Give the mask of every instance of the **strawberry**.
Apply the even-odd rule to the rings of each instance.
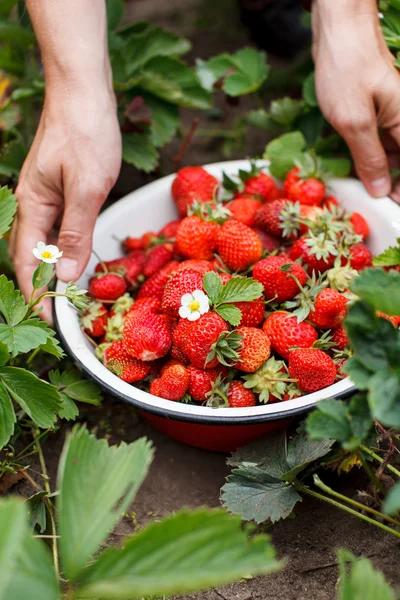
[[[123,277],[115,273],[104,273],[96,276],[91,279],[89,285],[89,291],[90,295],[98,300],[107,301],[115,301],[127,291],[127,285]]]
[[[188,389],[189,381],[189,377],[188,372],[185,366],[181,364],[173,364],[164,370],[160,378],[154,380],[150,387],[150,393],[163,398],[174,401],[178,401],[182,399]]]
[[[318,216],[322,215],[323,211],[320,207],[316,206],[312,206],[303,204],[300,204],[300,216],[301,218],[303,222],[300,223],[300,231],[303,235],[309,231],[310,225],[304,222],[303,220],[307,218],[307,221],[315,222]]]
[[[143,284],[138,293],[137,298],[138,299],[145,297],[150,297],[157,298],[161,300],[163,295],[164,288],[171,275],[175,272],[179,264],[178,261],[171,261],[161,269],[161,270],[154,274]]]
[[[262,323],[264,319],[264,302],[263,298],[259,298],[252,301],[237,302],[233,304],[240,310],[242,315],[240,323],[241,326],[256,327]]]
[[[164,289],[162,301],[162,311],[167,314],[173,316],[178,317],[178,312],[181,305],[181,299],[184,294],[191,293],[197,290],[203,290],[203,276],[198,271],[192,270],[184,270],[176,273],[167,283]]]
[[[152,248],[147,255],[145,261],[143,268],[143,274],[147,277],[149,277],[164,267],[167,263],[171,261],[173,255],[172,250],[172,245],[168,243],[166,244],[158,245]]]
[[[288,367],[290,376],[296,379],[298,387],[304,392],[311,393],[333,384],[336,379],[336,366],[333,360],[326,353],[321,350],[313,348],[300,348],[292,351],[289,358],[289,363]]]
[[[140,250],[143,250],[143,243],[141,238],[132,237],[128,237],[124,239],[121,243],[122,249],[125,252],[132,252]]]
[[[300,176],[299,174],[300,170],[298,166],[294,167],[288,172],[284,181],[283,192],[286,197],[291,186],[299,181],[300,181]]]
[[[208,260],[212,258],[217,246],[217,237],[221,226],[216,222],[204,220],[198,216],[193,215],[187,217],[182,220],[176,235],[176,246],[178,250],[182,255],[192,259]]]
[[[400,324],[400,316],[396,316],[388,315],[380,311],[377,311],[376,315],[387,320],[392,323],[392,325],[396,328],[398,328]]]
[[[188,207],[192,205],[194,201],[201,203],[209,202],[213,200],[218,189],[218,180],[207,172],[204,168],[198,166],[194,167],[188,166],[179,170],[172,184],[171,190],[173,198],[178,208],[180,216],[186,216]]]
[[[253,198],[248,198],[236,197],[228,206],[229,211],[230,211],[235,219],[241,222],[250,227],[252,227],[255,225],[254,220],[254,215],[257,210],[263,206],[262,202]]]
[[[241,345],[239,353],[239,360],[233,366],[242,371],[249,373],[253,373],[258,370],[265,361],[267,361],[270,355],[270,341],[267,335],[260,329],[253,327],[240,326],[235,330],[241,335]]]
[[[241,192],[237,192],[237,197],[245,196],[251,196],[261,200],[264,202],[270,202],[280,197],[281,191],[272,177],[264,173],[261,172],[254,176],[250,177],[244,182],[244,186]]]
[[[179,360],[178,359],[170,358],[168,361],[163,364],[159,372],[159,375],[162,376],[169,367],[177,365],[181,365],[185,366],[185,364]]]
[[[187,330],[187,338],[186,342],[185,353],[193,365],[201,369],[215,368],[220,363],[216,354],[211,360],[207,361],[207,358],[211,351],[214,344],[216,344],[221,333],[228,331],[228,326],[224,319],[214,312],[209,312],[202,315],[198,320],[191,322]],[[176,335],[177,329],[173,338],[176,340]]]
[[[289,187],[288,186],[287,195],[288,199],[294,202],[298,201],[302,204],[319,206],[324,199],[326,190],[325,185],[319,180],[312,178],[307,178],[307,179],[298,181],[294,183]]]
[[[255,393],[259,394],[259,401],[265,403],[283,400],[284,394],[288,393],[292,391],[293,381],[289,376],[286,365],[284,361],[271,357],[254,373],[244,376],[246,388],[251,388]]]
[[[126,352],[123,341],[114,341],[105,349],[103,361],[105,366],[124,381],[128,383],[132,383],[143,379],[150,373],[150,366],[144,362],[134,358]]]
[[[178,266],[177,271],[178,272],[185,270],[193,270],[197,271],[203,275],[210,271],[214,271],[215,268],[212,262],[205,260],[189,259],[185,260]]]
[[[190,320],[184,319],[180,319],[177,324],[173,330],[173,342],[186,357],[187,353],[188,355],[189,331],[191,324]]]
[[[142,296],[144,297],[137,298],[131,308],[129,313],[140,311],[146,312],[157,313],[161,312],[161,299],[154,297],[150,297]]]
[[[271,346],[274,351],[287,360],[291,353],[291,348],[296,347],[307,348],[311,347],[318,337],[318,334],[314,327],[305,321],[299,323],[296,317],[292,316],[291,313],[284,311],[278,311],[270,314],[263,325],[263,329],[271,341]]]
[[[189,364],[189,361],[185,355],[179,347],[175,342],[172,342],[170,353],[171,358],[176,360],[185,365]]]
[[[372,261],[373,257],[371,252],[367,246],[363,242],[359,242],[350,247],[350,265],[354,270],[360,271],[368,267],[372,266]],[[343,265],[347,263],[347,259],[343,256],[342,261]]]
[[[324,240],[320,242],[319,238],[312,238],[310,235],[299,239],[295,242],[289,252],[290,258],[295,261],[301,258],[303,266],[310,272],[324,272],[333,267],[335,260],[335,254],[336,250],[334,244],[329,240]]]
[[[326,209],[331,210],[336,207],[340,206],[340,204],[336,198],[337,197],[331,196],[326,196],[323,202],[323,207],[328,208]]]
[[[149,248],[157,239],[157,234],[151,231],[147,231],[141,236],[142,246],[145,250]]]
[[[129,311],[132,307],[134,302],[133,298],[131,297],[129,293],[126,293],[117,300],[112,306],[110,313],[110,318],[116,315],[125,316]]]
[[[124,276],[128,284],[131,285],[138,282],[138,276],[142,274],[145,261],[145,255],[143,251],[136,251],[129,254],[128,256],[115,259],[111,261],[106,261],[97,265],[94,272],[100,273],[104,273],[104,267],[111,272],[116,272],[119,274]]]
[[[179,227],[181,221],[180,219],[176,219],[167,223],[159,232],[158,235],[159,238],[162,237],[168,240],[172,240],[175,239],[177,231]]]
[[[90,302],[87,308],[80,317],[80,323],[86,334],[94,338],[102,337],[105,333],[105,329],[107,324],[108,314],[107,310],[100,302]]]
[[[254,217],[255,225],[259,228],[276,238],[282,238],[283,232],[281,216],[282,211],[284,210],[287,204],[287,200],[280,199],[266,204],[256,211]]]
[[[140,360],[146,361],[151,361],[166,355],[170,349],[172,342],[172,338],[169,326],[166,321],[164,316],[148,312],[137,311],[129,313],[126,318],[123,333],[123,339],[126,351],[132,356]]]
[[[319,329],[330,329],[338,327],[342,322],[346,314],[346,306],[348,301],[346,297],[333,289],[325,288],[316,296],[314,304],[314,309],[309,312],[308,320]]]
[[[349,341],[346,330],[343,326],[344,325],[339,325],[338,327],[334,329],[331,333],[332,342],[334,343],[336,348],[340,350],[344,350],[349,344]]]
[[[361,235],[364,241],[368,237],[370,233],[370,229],[368,224],[364,217],[359,213],[355,212],[350,215],[349,220],[353,227],[355,235]]]
[[[231,381],[227,393],[227,397],[229,404],[230,408],[243,408],[257,405],[256,404],[256,398],[252,391],[246,388],[242,381]]]
[[[220,371],[218,368],[205,370],[198,368],[191,364],[187,369],[189,376],[189,381],[188,392],[192,399],[197,402],[205,402],[207,399],[207,395],[212,389],[214,383],[220,375]]]
[[[262,257],[262,245],[260,239],[254,231],[239,221],[232,219],[224,223],[221,228],[217,238],[217,248],[218,252],[226,266],[233,271],[242,271],[246,269]]]
[[[276,250],[280,245],[280,240],[263,231],[262,229],[256,228],[252,228],[255,233],[257,234],[261,241],[263,249],[270,253]]]
[[[284,257],[278,256],[273,256],[263,259],[255,264],[253,270],[253,278],[263,284],[265,297],[269,300],[273,299],[278,303],[291,300],[299,293],[300,289],[297,280],[302,287],[307,282],[307,274],[302,266]]]

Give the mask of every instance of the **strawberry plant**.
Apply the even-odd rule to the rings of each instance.
[[[242,577],[267,573],[279,569],[282,564],[275,559],[274,549],[265,535],[250,535],[252,527],[241,528],[240,518],[230,516],[222,510],[199,509],[191,512],[186,509],[151,524],[125,540],[121,548],[99,549],[121,520],[124,513],[133,500],[148,471],[153,455],[153,447],[144,437],[130,444],[123,443],[118,447],[109,447],[105,440],[98,440],[83,427],[75,427],[66,440],[58,468],[57,493],[49,494],[43,490],[36,491],[57,512],[57,527],[50,537],[52,556],[34,526],[29,523],[27,503],[11,498],[0,501],[0,525],[2,533],[0,548],[0,598],[10,600],[26,598],[45,600],[70,600],[85,598],[119,599],[178,594],[203,589],[237,580]]]

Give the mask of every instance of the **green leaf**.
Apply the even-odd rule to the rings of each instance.
[[[218,306],[215,310],[219,315],[234,327],[239,325],[241,321],[242,317],[242,313],[240,309],[235,306],[227,304],[223,304]]]
[[[315,73],[311,72],[305,79],[303,83],[302,90],[303,97],[305,101],[309,106],[314,107],[318,107],[318,101],[316,96],[315,85]]]
[[[261,283],[250,277],[232,277],[223,287],[219,299],[219,303],[223,304],[226,303],[231,303],[245,301],[251,301],[261,297],[263,292],[263,287]]]
[[[356,295],[365,300],[377,310],[390,315],[400,315],[400,273],[395,271],[385,272],[383,269],[369,268],[362,271],[357,278],[353,279],[351,289]]]
[[[321,165],[324,170],[328,172],[330,176],[339,177],[347,177],[351,170],[352,164],[350,160],[346,158],[329,158],[321,157]]]
[[[285,134],[269,142],[262,157],[271,161],[270,170],[272,175],[280,179],[284,179],[289,170],[294,166],[296,160],[301,159],[303,151],[306,146],[306,141],[302,133],[298,131]]]
[[[356,386],[360,390],[364,390],[368,389],[369,382],[372,375],[374,374],[374,370],[369,369],[359,358],[356,354],[346,361],[346,371],[350,376],[352,381]]]
[[[373,258],[373,262],[374,266],[387,267],[400,265],[400,238],[398,238],[397,241],[399,245],[395,247],[388,247],[385,251],[378,255]]]
[[[59,359],[63,358],[65,355],[62,349],[58,340],[55,336],[55,332],[53,332],[53,336],[49,335],[45,344],[40,345],[40,350],[54,356]]]
[[[18,176],[27,153],[27,147],[19,140],[13,140],[3,146],[0,155],[0,175],[8,177]],[[0,69],[1,67],[1,54],[0,56]]]
[[[114,31],[118,26],[121,21],[124,14],[124,5],[123,0],[106,0],[106,4],[108,27],[109,31]]]
[[[5,275],[0,275],[0,313],[2,314],[8,325],[13,326],[19,323],[24,317],[27,311],[27,307],[20,291],[15,289],[13,282],[8,280]]]
[[[75,419],[79,415],[79,410],[75,403],[77,401],[98,406],[101,400],[101,392],[94,382],[87,380],[78,371],[65,371],[61,373],[59,370],[49,372],[49,379],[52,384],[56,386],[61,395],[63,402],[62,409],[59,414],[60,417],[69,420]]]
[[[245,576],[252,576],[276,570],[282,565],[275,560],[275,552],[267,536],[258,534],[249,539],[249,529],[242,530],[239,518],[231,516],[220,510],[207,511],[203,508],[192,512],[184,510],[157,523],[153,523],[127,541],[123,549],[108,548],[96,563],[84,574],[79,592],[79,598],[100,597],[106,599],[139,598],[143,596],[153,596],[181,594],[229,583]]]
[[[0,342],[0,367],[4,366],[9,360],[10,356],[9,354],[7,345],[2,342]]]
[[[396,596],[394,591],[386,581],[383,574],[374,568],[371,562],[365,558],[358,559],[352,553],[342,550],[338,550],[339,571],[340,575],[338,589],[338,600],[395,600]],[[346,563],[350,561],[350,570],[346,571]]]
[[[12,103],[7,104],[7,105],[0,109],[0,131],[11,131],[20,123],[21,119],[21,111],[19,105]]]
[[[203,280],[203,286],[206,293],[213,304],[218,304],[220,296],[222,291],[223,285],[221,277],[216,273],[212,271],[205,273]]]
[[[79,414],[79,409],[75,402],[68,396],[62,392],[59,392],[63,402],[62,407],[59,413],[59,417],[68,421],[72,421],[76,420],[76,419]]]
[[[10,438],[14,432],[14,428],[16,420],[16,416],[14,410],[10,397],[4,385],[0,382],[0,449],[4,447],[8,442]]]
[[[292,125],[296,118],[298,117],[302,110],[303,105],[302,101],[293,99],[289,97],[284,97],[284,98],[277,100],[271,102],[270,114],[272,119],[276,122],[282,125],[288,126]]]
[[[39,427],[46,428],[52,427],[55,421],[62,404],[61,398],[55,387],[46,382],[41,380],[32,373],[22,368],[12,367],[2,367],[0,370],[0,379],[6,389],[14,401],[18,403],[28,415]]]
[[[142,31],[135,33],[129,36],[124,50],[127,61],[128,69],[128,76],[130,76],[140,68],[147,64],[150,60],[162,57],[171,57],[176,58],[188,52],[191,48],[191,43],[187,40],[169,31],[149,26]]]
[[[18,0],[2,0],[0,8],[0,17],[8,17],[13,7],[17,4]]]
[[[32,279],[32,284],[35,288],[35,289],[39,290],[44,287],[50,282],[53,277],[55,273],[55,269],[53,264],[46,263],[41,262],[38,265],[33,274]]]
[[[64,447],[59,467],[58,480],[59,495],[57,499],[60,539],[60,552],[65,573],[68,579],[75,580],[110,532],[117,524],[132,501],[148,470],[153,454],[151,444],[144,438],[127,445],[123,443],[118,447],[109,447],[106,440],[98,440],[83,427],[75,427]]]
[[[286,459],[289,466],[290,470],[282,474],[281,478],[287,482],[292,482],[298,474],[302,471],[312,462],[326,455],[330,450],[333,444],[333,440],[317,440],[319,441],[310,440],[305,432],[301,431],[289,442],[287,450],[287,455]]]
[[[3,18],[0,18],[0,42],[9,42],[18,43],[22,47],[27,48],[35,42],[35,35],[30,31],[26,28],[12,21],[9,21]]]
[[[8,241],[4,238],[0,238],[0,271],[6,272],[12,274],[14,270],[13,269],[13,265],[8,253]]]
[[[262,108],[250,111],[245,115],[245,120],[248,125],[262,130],[269,130],[275,127],[275,124],[271,117],[272,116]]]
[[[142,170],[148,173],[154,171],[158,164],[158,153],[149,135],[134,133],[132,134],[123,134],[122,137],[123,148],[122,155],[124,161],[136,167],[137,169]]]
[[[23,537],[26,530],[26,509],[23,503],[15,499],[9,498],[0,500],[0,529],[1,533],[0,556],[0,600],[10,600],[7,591],[8,584],[15,574],[14,573],[15,564],[23,542]]]
[[[7,344],[9,352],[14,355],[19,354],[26,353],[35,348],[45,346],[50,338],[54,338],[55,332],[48,327],[46,323],[36,318],[31,318],[12,326],[5,324],[0,324],[0,341]]]
[[[32,530],[36,530],[40,533],[44,533],[46,531],[47,519],[47,510],[43,500],[47,495],[47,491],[39,492],[27,499],[29,518],[29,528]]]
[[[9,231],[15,215],[17,207],[16,197],[9,188],[5,187],[0,187],[0,236],[2,236]],[[0,117],[1,120],[1,114]]]
[[[251,93],[257,91],[265,81],[268,75],[269,67],[266,62],[266,57],[265,53],[251,48],[243,48],[235,53],[231,58],[231,66],[237,69],[236,73],[230,74],[225,77],[222,88],[227,95],[234,97]]]
[[[146,104],[151,110],[152,121],[150,127],[150,134],[152,143],[157,147],[163,146],[169,142],[176,133],[179,123],[179,116],[178,107],[170,103],[151,95],[143,94]]]
[[[308,108],[307,112],[302,112],[296,120],[292,127],[295,129],[300,131],[304,136],[308,145],[313,147],[318,154],[316,147],[320,144],[321,136],[327,123],[318,108]]]
[[[389,492],[385,499],[383,508],[383,512],[388,515],[393,515],[400,511],[400,482],[398,482]]]
[[[372,416],[382,424],[388,427],[400,427],[400,371],[394,372],[388,369],[384,369],[376,373],[370,380],[369,389],[368,400]]]

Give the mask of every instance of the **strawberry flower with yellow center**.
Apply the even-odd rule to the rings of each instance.
[[[33,249],[33,253],[36,258],[44,262],[44,263],[48,263],[52,264],[57,262],[60,257],[61,259],[63,252],[59,251],[58,247],[54,245],[47,245],[43,242],[39,241],[37,247]]]
[[[210,302],[208,296],[201,290],[196,290],[192,293],[188,293],[183,295],[181,299],[181,305],[179,309],[179,314],[181,318],[187,319],[190,321],[194,321],[200,318],[200,316],[208,312],[210,307]]]

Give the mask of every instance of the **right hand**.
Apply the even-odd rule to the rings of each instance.
[[[32,290],[31,276],[38,263],[31,251],[40,240],[46,243],[56,243],[63,252],[63,256],[56,267],[57,276],[63,281],[67,282],[79,279],[90,257],[94,225],[101,207],[118,176],[121,163],[121,136],[116,111],[115,97],[108,87],[94,86],[81,90],[74,86],[66,86],[48,91],[36,136],[22,169],[17,191],[18,211],[11,238],[10,249],[19,285],[24,296],[28,298]],[[51,305],[47,302],[41,315],[51,323]],[[52,231],[58,220],[61,224],[57,239],[52,238]]]

